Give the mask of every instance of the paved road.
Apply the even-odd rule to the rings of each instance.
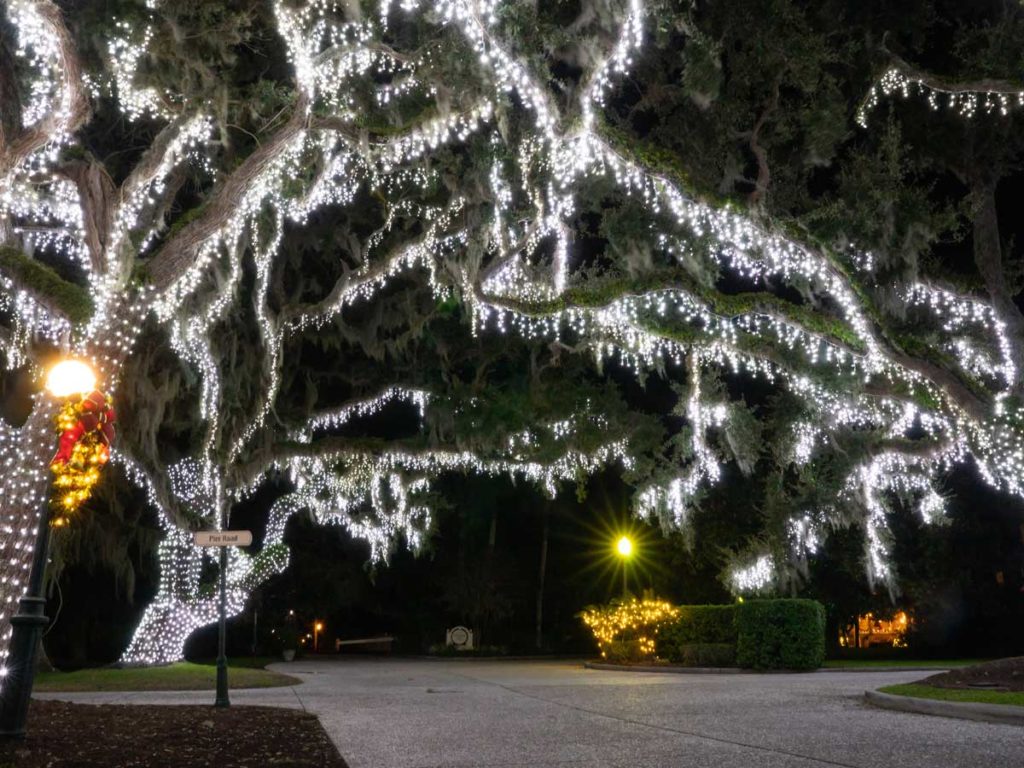
[[[232,703],[303,707],[317,714],[352,768],[576,767],[591,768],[810,768],[825,766],[856,768],[1022,768],[1024,764],[1024,728],[884,711],[867,707],[859,698],[866,688],[919,679],[922,672],[705,675],[647,674],[587,670],[572,662],[369,660],[324,660],[275,665],[271,668],[304,678],[303,686],[232,692]],[[212,700],[212,694],[135,693],[131,694],[61,694],[59,698],[92,702],[177,703]]]

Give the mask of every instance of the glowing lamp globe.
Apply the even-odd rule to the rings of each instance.
[[[64,360],[51,367],[46,379],[45,388],[55,397],[64,398],[77,394],[83,394],[91,391],[95,388],[96,380],[96,375],[88,365],[78,360]]]
[[[629,557],[632,553],[633,545],[630,539],[623,535],[617,542],[616,547],[618,553],[623,557]]]

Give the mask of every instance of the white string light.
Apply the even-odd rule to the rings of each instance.
[[[997,90],[970,90],[946,88],[927,82],[924,77],[907,74],[898,67],[890,67],[871,88],[859,108],[856,117],[857,123],[864,128],[868,127],[868,116],[882,98],[896,95],[904,99],[917,96],[925,99],[934,112],[944,108],[953,110],[964,118],[973,118],[979,110],[989,114],[997,113],[1001,116],[1008,116],[1012,110],[1024,107],[1024,88],[1015,91]]]

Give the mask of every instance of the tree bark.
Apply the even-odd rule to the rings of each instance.
[[[497,518],[497,509],[495,506],[492,510],[489,532],[488,545],[488,558],[490,562],[493,558],[496,542]]]
[[[549,534],[550,508],[551,504],[549,502],[544,504],[542,514],[542,533],[536,602],[535,647],[540,651],[543,647],[543,604]]]
[[[52,420],[56,405],[43,396],[35,405],[25,424],[21,428],[0,436],[0,443],[5,449],[0,465],[0,497],[3,501],[0,511],[0,526],[11,531],[10,535],[0,536],[0,664],[5,659],[11,631],[9,619],[18,610],[18,601],[24,594],[34,547],[34,536],[38,526],[38,518],[46,485],[50,480],[48,465],[55,448]]]
[[[55,669],[46,652],[44,638],[41,638],[39,643],[37,645],[37,649],[35,663],[37,673],[41,671],[51,672]]]
[[[976,177],[973,181],[971,192],[975,208],[973,226],[973,254],[975,263],[983,279],[995,313],[1005,324],[1011,347],[1012,360],[1017,370],[1016,382],[1013,387],[1014,393],[1020,395],[1024,389],[1023,377],[1024,369],[1024,315],[1014,302],[1012,293],[1007,283],[1004,266],[996,203],[997,179],[981,179]]]

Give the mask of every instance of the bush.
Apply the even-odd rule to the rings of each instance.
[[[610,663],[635,663],[645,660],[649,655],[643,648],[639,640],[615,640],[605,645],[603,653],[606,661]]]
[[[678,628],[679,643],[723,643],[732,644],[736,643],[735,605],[704,605],[702,606],[681,606],[679,618],[674,626]]]
[[[695,655],[693,650],[684,655],[683,646],[734,646],[736,642],[735,613],[735,605],[699,605],[697,606],[680,606],[678,620],[662,628],[657,638],[657,647],[658,655],[673,662],[696,666],[696,662],[687,661]],[[717,663],[712,666],[724,666]]]
[[[603,657],[610,660],[613,652],[626,661],[653,656],[656,649],[656,642],[660,629],[678,616],[678,608],[665,601],[652,598],[636,599],[614,600],[606,606],[590,606],[578,615],[592,632]],[[620,643],[635,644],[620,647]]]
[[[736,626],[737,636],[736,659],[738,666],[755,669],[788,669],[797,670],[816,669],[822,665],[825,655],[825,610],[818,601],[799,599],[779,599],[775,600],[752,600],[736,606]]]
[[[688,643],[679,645],[674,648],[674,657],[670,660],[683,666],[696,667],[730,667],[735,666],[736,654],[736,646],[730,643]]]

